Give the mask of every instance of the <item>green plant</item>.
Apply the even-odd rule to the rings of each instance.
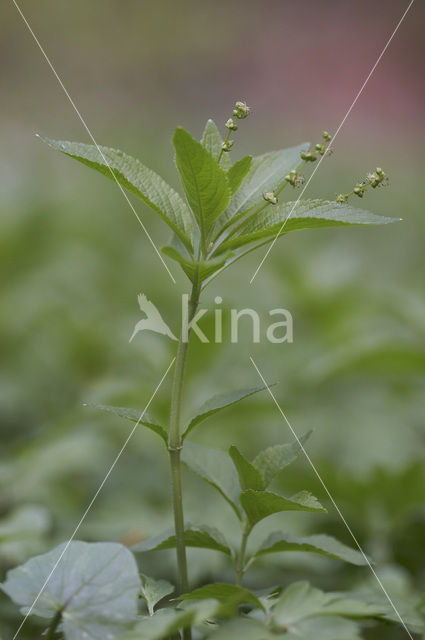
[[[98,407],[148,427],[161,438],[168,452],[171,471],[175,529],[134,546],[134,553],[173,548],[177,549],[178,581],[174,606],[156,606],[175,589],[169,582],[139,575],[132,553],[119,544],[71,542],[10,571],[2,588],[23,610],[48,620],[48,639],[61,629],[67,640],[127,637],[137,639],[191,637],[191,627],[199,627],[202,636],[264,638],[272,637],[338,640],[359,638],[359,626],[354,620],[389,618],[388,605],[364,602],[360,597],[322,592],[304,583],[294,583],[285,590],[269,587],[265,596],[242,587],[243,577],[252,563],[267,554],[289,551],[310,552],[358,565],[365,564],[365,557],[327,534],[299,537],[277,531],[253,550],[248,548],[249,535],[257,524],[274,513],[293,511],[322,513],[326,511],[316,498],[304,490],[288,498],[269,488],[275,477],[296,459],[310,432],[298,442],[267,448],[250,462],[235,445],[227,453],[193,444],[187,437],[209,417],[266,387],[244,389],[216,396],[203,405],[183,430],[180,418],[190,331],[179,338],[174,368],[168,429],[138,410],[102,405]],[[151,170],[123,152],[104,147],[43,139],[52,147],[114,180],[147,203],[174,232],[170,243],[161,250],[180,265],[191,283],[188,314],[189,327],[196,315],[202,291],[217,276],[252,251],[295,229],[390,223],[395,219],[377,216],[346,204],[350,194],[339,194],[335,202],[320,200],[282,201],[282,191],[302,185],[301,168],[328,154],[331,137],[326,131],[312,150],[305,144],[255,157],[247,156],[232,165],[230,135],[249,114],[249,107],[239,101],[226,124],[228,133],[224,141],[212,120],[208,121],[200,143],[180,127],[173,137],[177,166],[187,201]],[[181,473],[182,462],[217,490],[229,504],[240,524],[240,545],[234,550],[221,532],[207,525],[190,525],[184,521]],[[235,584],[215,583],[190,591],[187,567],[186,546],[218,551],[228,557],[235,570]],[[385,182],[385,173],[379,167],[351,192],[361,198],[367,187],[375,188]],[[137,595],[145,600],[147,616],[137,617]],[[421,629],[418,612],[411,628]]]

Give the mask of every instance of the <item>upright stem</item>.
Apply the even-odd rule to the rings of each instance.
[[[184,519],[181,474],[181,462],[180,457],[182,446],[180,427],[180,420],[184,379],[190,332],[190,327],[186,337],[182,331],[178,346],[172,388],[170,414],[170,425],[168,446],[171,470],[176,546],[179,579],[178,590],[180,594],[188,591],[188,577],[186,553],[184,534]],[[199,303],[200,289],[198,276],[196,272],[193,284],[191,296],[189,301],[188,318],[189,323],[194,317]],[[190,638],[190,630],[183,636],[188,639]]]
[[[242,533],[241,545],[236,565],[236,584],[241,587],[243,578],[245,571],[245,557],[248,538],[251,530],[247,523],[244,523]]]
[[[62,610],[58,610],[51,623],[47,631],[46,636],[45,635],[46,640],[51,640],[53,639],[57,629],[62,617]]]

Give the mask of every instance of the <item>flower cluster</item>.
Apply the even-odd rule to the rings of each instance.
[[[223,152],[229,152],[233,145],[233,140],[230,140],[230,135],[232,131],[237,131],[238,127],[237,121],[244,119],[249,115],[250,111],[250,107],[245,103],[240,101],[236,101],[232,114],[234,116],[230,118],[226,121],[225,126],[228,130],[228,133],[225,140],[222,144],[222,149],[220,159]]]
[[[323,131],[322,136],[323,140],[315,145],[315,151],[309,151],[300,153],[301,159],[307,162],[315,162],[318,155],[322,156],[326,154],[330,155],[332,151],[328,144],[331,139],[331,135],[327,131]]]
[[[362,198],[365,192],[368,187],[376,188],[388,184],[388,178],[382,168],[377,167],[374,172],[367,173],[366,179],[356,184],[352,191],[346,194],[338,194],[335,200],[339,203],[345,203],[352,194],[356,195],[361,198]]]

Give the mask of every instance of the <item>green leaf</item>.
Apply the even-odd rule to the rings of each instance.
[[[206,124],[202,138],[201,143],[213,157],[217,162],[219,158],[222,150],[223,139],[216,125],[212,119],[209,119]],[[222,154],[220,162],[221,166],[226,170],[229,170],[231,166],[230,154],[227,152]]]
[[[195,600],[214,599],[221,603],[234,605],[243,604],[254,604],[256,607],[265,611],[264,607],[259,599],[249,590],[235,584],[223,583],[216,583],[212,584],[206,585],[180,597],[183,600]]]
[[[215,528],[204,526],[195,526],[187,523],[185,527],[185,546],[190,547],[209,549],[221,552],[231,557],[232,553],[223,535]],[[135,552],[144,552],[162,550],[175,548],[176,544],[176,539],[174,534],[174,530],[168,530],[162,534],[141,542],[131,549]]]
[[[206,242],[210,230],[215,220],[226,207],[229,201],[230,194],[226,174],[213,157],[201,144],[182,128],[177,128],[173,138],[174,145],[176,152],[176,164],[179,171],[188,202],[194,214],[200,228],[202,241]]]
[[[363,636],[360,635],[359,625],[352,621],[336,617],[332,618],[320,617],[298,621],[298,623],[291,628],[289,632],[280,637],[285,640],[363,640]]]
[[[302,638],[302,629],[307,630],[308,626],[299,625],[301,622],[310,619],[316,623],[316,628],[326,629],[332,638],[339,640],[339,636],[332,635],[332,625],[321,624],[321,620],[329,621],[330,617],[341,621],[344,617],[351,618],[375,618],[383,612],[379,607],[335,593],[326,593],[312,586],[306,582],[298,582],[290,585],[281,595],[273,607],[272,618],[272,624],[285,628],[293,630],[294,634],[299,630]],[[326,634],[318,636],[325,639]],[[314,637],[307,634],[307,638]],[[357,628],[352,626],[351,631]],[[347,637],[342,634],[342,638]]]
[[[289,202],[269,206],[261,212],[253,214],[246,219],[236,228],[232,231],[232,235],[222,243],[220,250],[227,250],[237,248],[249,243],[266,238],[274,238],[279,233],[283,235],[292,231],[302,229],[338,226],[373,225],[393,223],[399,219],[375,215],[367,211],[356,208],[346,204],[340,204],[330,201],[315,199],[317,200],[304,200],[297,202]]]
[[[150,617],[154,614],[154,608],[156,604],[166,596],[174,592],[175,588],[172,584],[165,580],[156,580],[148,576],[141,574],[142,585],[141,590],[141,594],[146,602]]]
[[[240,487],[237,474],[229,456],[222,451],[201,446],[188,441],[184,446],[181,453],[181,459],[189,468],[217,490],[226,500],[231,506],[240,520],[241,517],[239,502]]]
[[[242,454],[234,444],[229,450],[229,454],[232,459],[238,473],[240,485],[243,490],[247,489],[262,490],[265,488],[263,478],[259,472]]]
[[[368,563],[360,552],[347,546],[331,536],[320,534],[302,537],[298,537],[279,532],[276,532],[269,535],[267,539],[262,543],[259,549],[255,552],[254,557],[270,553],[291,551],[310,552],[345,561],[358,566],[364,566]]]
[[[108,412],[112,413],[118,416],[147,427],[161,437],[167,445],[168,437],[167,431],[164,428],[153,421],[146,412],[130,408],[120,407],[90,403],[86,403],[85,406],[96,408]]]
[[[221,410],[238,402],[243,399],[255,394],[267,388],[263,385],[255,387],[236,390],[215,395],[207,401],[199,408],[197,413],[189,422],[183,434],[183,439],[197,426],[209,417]]]
[[[285,177],[292,169],[296,169],[301,163],[300,153],[310,146],[306,143],[294,147],[267,153],[253,158],[250,168],[241,186],[233,196],[226,210],[218,221],[218,231],[222,230],[239,219],[249,210],[259,204],[264,204],[263,193],[278,189],[285,183]]]
[[[206,600],[195,602],[186,603],[184,609],[170,608],[161,609],[151,617],[147,617],[143,619],[128,633],[122,636],[119,640],[170,640],[175,637],[180,638],[178,632],[189,627],[195,627],[202,626],[209,620],[219,615],[222,607],[218,601]]]
[[[247,515],[251,526],[253,526],[260,521],[272,514],[284,511],[303,511],[321,513],[327,512],[314,496],[307,491],[303,491],[288,499],[276,494],[265,491],[256,491],[249,489],[244,491],[240,495],[240,501]]]
[[[161,251],[166,255],[179,263],[191,282],[194,281],[196,273],[196,268],[198,268],[198,277],[200,282],[203,282],[217,271],[222,268],[229,258],[233,256],[233,252],[227,252],[215,258],[212,258],[206,261],[195,262],[189,258],[187,258],[173,246],[168,245],[161,248]]]
[[[153,209],[181,239],[190,252],[192,250],[193,234],[191,214],[187,206],[178,193],[157,174],[145,166],[138,160],[119,150],[101,146],[98,148],[94,145],[64,141],[57,141],[39,136],[49,146],[99,172],[112,180],[116,179],[121,186],[127,189],[137,196]]]
[[[237,191],[248,172],[250,168],[252,161],[252,156],[245,156],[231,167],[228,172],[228,179],[229,183],[230,191],[232,195]]]
[[[264,481],[264,488],[268,486],[276,475],[279,472],[294,461],[302,450],[300,445],[297,441],[290,444],[278,445],[272,446],[260,452],[252,462],[253,465],[263,477]],[[313,431],[310,431],[298,439],[303,446],[311,435]]]
[[[141,585],[136,562],[130,551],[120,544],[112,543],[91,543],[72,541],[65,552],[66,544],[62,544],[48,553],[32,558],[23,565],[8,572],[6,580],[1,589],[16,603],[22,607],[22,613],[27,613],[35,601],[31,614],[52,620],[59,610],[63,611],[62,626],[66,640],[78,640],[82,637],[94,640],[100,640],[106,637],[113,639],[119,636],[137,616],[137,603]],[[51,579],[45,584],[49,576],[54,569]]]

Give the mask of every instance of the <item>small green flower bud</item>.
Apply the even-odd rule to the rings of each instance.
[[[317,157],[317,154],[313,152],[301,152],[300,156],[302,160],[304,160],[308,162],[312,162],[316,161]]]
[[[238,126],[235,121],[231,118],[229,118],[225,124],[226,128],[232,131],[236,131],[238,128]]]
[[[331,136],[327,131],[323,131],[322,136],[325,141],[329,141],[331,140]]]
[[[234,116],[238,119],[244,119],[248,116],[250,112],[250,109],[245,102],[237,101],[235,105],[235,107],[233,111],[233,116]]]
[[[361,198],[363,197],[365,188],[364,185],[356,185],[353,190],[353,193],[357,195],[357,196]]]
[[[222,144],[222,148],[223,152],[229,152],[231,148],[233,145],[233,140],[228,140],[227,142],[223,142]]]
[[[336,202],[341,203],[341,204],[347,202],[348,198],[348,195],[346,194],[338,194],[336,198]]]
[[[295,187],[297,182],[298,175],[297,171],[293,170],[292,170],[285,176],[285,180],[290,184]]]
[[[381,169],[383,168],[377,167],[376,170],[375,169],[377,175],[383,178],[385,177],[385,174],[383,170]]]
[[[318,143],[315,145],[315,149],[323,156],[324,155],[326,151],[326,147],[325,143]]]
[[[274,205],[278,203],[278,199],[274,191],[270,192],[267,192],[263,194],[263,197],[265,201],[269,203]]]

